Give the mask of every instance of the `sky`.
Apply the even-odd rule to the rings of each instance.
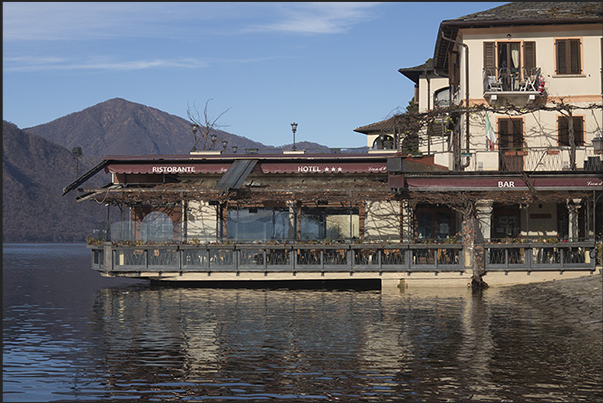
[[[433,56],[438,29],[442,21],[490,9],[506,3],[478,2],[316,2],[184,2],[75,2],[63,3],[3,2],[3,118],[23,129],[46,123],[113,98],[121,98],[188,119],[187,111],[203,111],[207,102],[208,114],[222,130],[268,145],[279,146],[293,143],[292,122],[298,123],[295,142],[309,141],[335,148],[353,148],[366,146],[366,136],[353,129],[379,121],[404,110],[414,95],[413,82],[398,72],[400,68],[417,67]]]

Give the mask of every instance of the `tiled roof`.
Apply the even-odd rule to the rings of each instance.
[[[434,69],[433,59],[430,58],[427,62],[421,65],[413,67],[405,68],[400,68],[398,71],[417,84],[419,80],[420,74],[427,72],[432,72]]]
[[[439,71],[447,72],[447,54],[455,44],[442,38],[443,34],[446,38],[455,39],[459,29],[464,28],[500,26],[563,24],[598,23],[603,23],[603,3],[599,2],[512,2],[495,8],[453,19],[442,21],[437,36],[434,57],[434,67]]]
[[[356,128],[353,131],[366,134],[383,133],[393,133],[395,116],[384,120]]]
[[[441,23],[445,25],[457,23],[464,26],[468,23],[482,23],[486,22],[491,23],[501,21],[519,23],[523,22],[525,23],[540,20],[547,23],[553,23],[557,20],[574,20],[603,18],[603,3],[599,2],[512,2],[492,9],[449,20],[445,20]]]

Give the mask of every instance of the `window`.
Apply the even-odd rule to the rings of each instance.
[[[519,90],[519,81],[537,67],[536,62],[536,43],[532,41],[519,41],[515,42],[503,41],[499,42],[484,42],[483,55],[483,67],[489,71],[497,70],[497,77],[501,77],[504,83],[503,85],[505,90]]]
[[[559,116],[557,120],[558,130],[558,146],[570,146],[570,127],[569,129],[570,118],[565,116]],[[575,116],[572,117],[574,140],[576,146],[584,146],[584,118]]]
[[[522,150],[524,141],[523,134],[523,119],[519,118],[502,118],[498,120],[498,128],[499,150]]]
[[[580,39],[558,39],[555,41],[556,53],[556,74],[562,75],[563,74],[582,74],[581,51],[581,43]]]
[[[434,103],[435,108],[442,108],[449,107],[450,105],[450,87],[445,87],[435,91],[434,96]]]
[[[524,158],[522,149],[524,145],[523,122],[523,118],[499,118],[498,123],[499,162],[500,171],[522,171],[524,167]]]

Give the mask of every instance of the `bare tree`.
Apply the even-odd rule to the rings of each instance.
[[[202,115],[194,104],[192,108],[191,108],[190,104],[187,109],[187,114],[192,126],[193,146],[191,152],[199,150],[198,149],[199,142],[202,142],[201,146],[201,150],[208,150],[213,148],[217,138],[215,132],[219,127],[225,127],[225,125],[218,125],[218,121],[230,108],[227,109],[214,118],[209,116],[208,105],[212,99],[208,99],[205,104],[205,105]]]

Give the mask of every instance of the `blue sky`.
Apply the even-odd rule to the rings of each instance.
[[[399,68],[418,66],[432,57],[438,28],[441,21],[489,9],[506,3],[466,2],[298,3],[284,2],[257,3],[243,2],[232,3],[192,2],[181,3],[143,2],[53,3],[3,2],[3,118],[23,129],[45,123],[116,97],[149,106],[186,119],[189,107],[202,110],[208,99],[210,118],[228,110],[218,121],[223,130],[269,145],[279,146],[293,142],[290,122],[298,122],[296,142],[310,141],[333,147],[363,147],[367,137],[353,131],[357,127],[379,121],[406,108],[413,95],[413,83],[398,72]]]

